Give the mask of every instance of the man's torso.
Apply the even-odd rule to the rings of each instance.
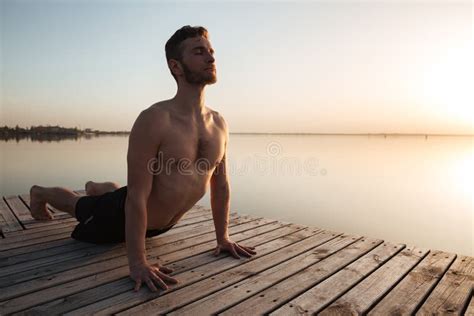
[[[159,147],[157,150],[158,154],[150,165],[149,170],[154,174],[151,193],[148,200],[147,229],[157,229],[167,227],[175,223],[200,199],[204,196],[210,179],[214,170],[225,154],[225,147],[226,133],[224,125],[218,113],[207,108],[204,117],[195,119],[176,112],[173,108],[173,104],[169,101],[164,101],[151,106],[160,108],[168,117],[168,124]]]

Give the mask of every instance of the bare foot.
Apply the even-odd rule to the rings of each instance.
[[[87,183],[86,181],[85,187],[86,195],[94,195],[94,190],[93,192],[94,186],[95,183],[92,181],[88,181]]]
[[[40,187],[33,185],[30,190],[30,210],[32,217],[38,220],[52,220],[53,216],[51,214],[47,209],[46,204],[45,202],[41,201],[40,196],[38,190],[39,192]]]

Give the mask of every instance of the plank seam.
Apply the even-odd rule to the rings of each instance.
[[[268,233],[277,229],[280,229],[288,226],[292,224],[287,224],[285,225],[281,226],[273,229],[269,231],[263,232],[256,235],[251,236],[241,240],[241,241],[238,242],[244,241],[248,239],[256,237],[260,235]],[[240,231],[239,234],[251,230],[269,225],[279,222],[276,220],[271,222],[265,223],[256,227],[251,227],[247,229]],[[237,223],[239,224],[232,226],[236,227],[240,225],[247,224],[254,221],[264,219],[262,218],[257,218],[257,219],[249,221],[250,222]],[[199,254],[195,254],[188,257],[186,259],[201,255],[200,252]],[[263,243],[270,241],[275,240],[273,239],[271,240],[266,241]],[[168,261],[165,261],[166,264],[168,264]],[[204,233],[204,234],[208,234],[209,232],[208,233]],[[193,238],[195,237],[197,236],[193,236]]]
[[[211,263],[223,259],[216,256],[215,260],[209,261],[205,263],[193,266],[190,266],[178,272],[181,273],[192,270]],[[273,231],[279,229],[290,226],[292,223],[288,223],[281,226],[265,232],[243,239],[239,242],[256,237],[260,235],[268,233]],[[101,300],[107,299],[114,296],[119,295],[126,292],[126,291],[118,293],[114,293],[108,296],[101,297]],[[73,295],[83,292],[88,291],[92,289],[100,287],[106,284],[99,284],[99,285],[92,287],[74,294]],[[277,237],[275,238],[266,240],[256,245],[256,246],[264,244],[272,241],[282,237]],[[72,311],[83,308],[85,306],[82,306],[68,311],[64,313],[72,312]],[[273,222],[258,226],[259,227],[263,227],[263,226],[278,222],[277,220],[273,221]],[[192,257],[202,255],[202,253],[188,257],[184,258],[188,259]],[[175,261],[171,261],[168,263],[173,263],[178,262],[184,260],[180,259]],[[306,229],[303,227],[298,230],[291,233],[293,234],[304,229]],[[51,301],[41,304],[43,305],[61,298],[57,298]],[[186,285],[187,286],[203,280],[198,280],[194,282]],[[111,282],[115,282],[126,278],[124,277]],[[114,314],[120,313],[122,311],[119,311]],[[226,271],[226,270],[219,272],[220,273]],[[130,307],[123,310],[125,310],[133,307]],[[253,229],[255,228],[250,228]],[[140,303],[141,304],[144,302]]]
[[[118,255],[110,258],[97,261],[92,263],[75,266],[74,269],[96,264],[122,257],[127,255],[123,254],[118,254]],[[58,264],[57,263],[49,263],[28,269],[21,272],[26,272],[34,270],[39,268],[43,268],[48,266]],[[71,280],[58,284],[50,286],[43,288],[44,289],[64,284],[78,280],[89,276],[84,276],[77,279]],[[181,240],[192,239],[197,236],[193,236],[191,237],[185,238],[177,240],[173,240],[166,243],[160,245],[160,247],[168,244],[174,243]],[[166,255],[175,252],[184,250],[189,247],[174,249],[166,253],[160,254],[160,256]],[[64,270],[59,272],[57,271],[53,271],[49,274],[44,275],[38,278],[44,278],[54,274],[67,271],[68,270]],[[239,223],[231,226],[233,227],[259,220],[260,219],[253,219],[249,218],[249,221],[244,223]],[[106,269],[100,272],[101,273],[120,268],[125,266],[129,264],[125,264],[118,267],[110,268],[111,269]],[[71,258],[59,262],[64,264],[64,263],[72,261],[77,260],[77,258]],[[192,246],[206,243],[209,241],[205,241],[198,244],[194,244]],[[257,227],[260,227],[270,224],[266,223]],[[28,282],[37,278],[34,278],[23,282]],[[206,232],[208,233],[204,233],[197,235],[199,236],[203,234],[208,234],[211,232]],[[14,298],[17,296],[9,298],[9,300]],[[16,283],[17,284],[24,283],[22,282]],[[216,258],[217,261],[221,258]],[[255,229],[255,227],[249,229],[251,229]],[[20,295],[27,294],[24,293]],[[244,231],[250,230],[248,229]]]
[[[400,277],[399,278],[393,285],[388,288],[388,290],[384,293],[369,306],[368,307],[364,312],[364,315],[368,313],[389,293],[418,265],[425,257],[427,257],[431,250],[429,250],[421,257],[420,258],[411,268]]]
[[[55,240],[59,240],[71,238],[71,232],[61,232],[59,233],[51,234],[44,237],[59,236],[64,235],[64,238],[53,239]],[[20,249],[24,247],[35,246],[33,245],[45,243],[43,242],[45,241],[40,241],[36,242],[19,246],[15,247],[9,248],[5,250],[0,251],[0,253],[4,251],[7,251],[13,249]],[[179,227],[183,227],[188,226],[194,224],[201,223],[213,220],[211,219],[207,219],[205,220],[193,223],[187,223],[184,225],[179,226]]]
[[[281,226],[265,232],[252,236],[246,238],[241,240],[239,240],[239,243],[248,239],[254,238],[260,235],[269,233],[278,229],[281,229],[287,227],[292,224],[288,224]],[[187,268],[184,269],[180,271],[180,273],[195,269],[197,268],[222,259],[223,258],[216,257],[216,260],[214,260],[198,265]],[[187,260],[193,257],[199,256],[203,254],[202,253],[198,253],[189,257],[175,261],[167,261],[170,263],[175,263],[183,260]],[[256,245],[257,246],[273,241],[282,237],[274,237],[276,238],[266,240]],[[291,233],[291,234],[295,233],[304,229],[305,228],[303,228]],[[262,227],[269,224],[265,224],[258,227]]]
[[[285,235],[286,236],[297,233],[298,232],[305,229],[305,227],[301,227],[300,229],[289,234]],[[128,292],[128,288],[127,290],[120,292],[115,293],[111,296],[119,295]],[[200,279],[193,282],[189,284],[186,284],[183,288],[190,285],[203,280],[204,279]],[[112,281],[112,282],[116,282],[124,279],[128,280],[129,277],[122,277],[122,278]],[[76,292],[66,295],[68,296],[77,294],[87,290],[82,290],[80,291]],[[196,268],[197,267],[193,266],[186,270],[180,271],[180,273],[189,270]],[[105,285],[103,284],[86,289],[88,290],[101,286]],[[223,259],[216,256],[216,260],[213,260],[212,262]],[[68,311],[69,312],[82,308],[84,306],[77,308],[76,308],[72,310]],[[124,310],[135,307],[136,306],[133,306],[122,309]],[[60,298],[56,298],[55,299],[48,301],[49,303]],[[206,276],[207,278],[215,274],[211,274]],[[225,270],[218,272],[221,273],[228,270],[228,269]],[[171,291],[164,294],[172,293],[175,291]],[[139,305],[145,302],[140,302],[142,303],[138,303],[138,306]],[[305,240],[304,239],[297,241],[299,242],[303,240]],[[278,252],[279,249],[274,250]],[[45,304],[48,302],[45,302],[41,304]],[[202,253],[209,251],[207,250],[203,252]],[[320,232],[322,231],[318,231],[318,235]],[[179,250],[175,250],[178,251],[183,250],[181,249]],[[181,259],[176,261],[176,262],[181,260],[183,259]],[[65,283],[61,283],[63,284],[67,284],[67,282]],[[16,311],[16,313],[18,312],[22,312],[20,311]],[[26,310],[27,309],[23,309],[22,311]],[[209,264],[209,261],[208,263],[205,264]],[[287,224],[290,225],[292,224]],[[297,225],[300,226],[302,225]],[[335,238],[338,236],[334,237]],[[253,237],[248,237],[251,238]],[[182,248],[185,249],[187,248]],[[174,252],[176,251],[171,251]],[[230,269],[233,267],[229,268]],[[116,269],[118,268],[113,268]],[[80,279],[75,279],[78,280]],[[70,282],[72,281],[67,281]]]
[[[322,258],[318,261],[311,264],[305,267],[304,267],[288,276],[284,279],[271,284],[270,285],[265,287],[257,292],[254,292],[252,296],[241,299],[240,300],[229,305],[217,311],[216,314],[222,313],[223,312],[233,307],[242,303],[250,298],[255,296],[262,292],[283,281],[286,279],[290,278],[306,269],[307,269],[314,265],[319,263],[328,258],[336,254],[346,248],[352,245],[363,238],[365,237],[360,237],[355,240],[349,244],[348,244],[342,248]],[[309,252],[313,250],[315,248],[312,248],[305,252]],[[270,312],[268,311],[267,311],[263,313],[266,315]],[[312,286],[304,290],[303,292],[312,287]],[[320,282],[316,282],[313,286],[318,283]],[[283,265],[284,262],[279,263]],[[287,304],[286,303],[286,302],[282,304],[281,305]],[[290,259],[287,260],[291,260],[291,257]],[[318,247],[320,246],[315,246]]]
[[[430,289],[426,295],[419,303],[416,307],[413,313],[414,314],[416,314],[419,310],[424,305],[426,301],[438,285],[444,277],[449,270],[452,265],[453,265],[457,258],[457,254],[455,254],[454,259],[448,266],[441,276]]]
[[[385,241],[381,240],[380,242],[356,257],[354,259],[330,274],[314,283],[313,283],[302,290],[298,291],[298,293],[290,298],[279,303],[271,309],[265,312],[265,314],[269,314],[296,298],[320,283],[324,282],[327,279],[331,277],[353,263],[369,253],[375,249]],[[320,261],[313,264],[317,264],[323,260],[341,251],[351,245],[348,245]],[[363,239],[365,237],[361,237],[359,240]],[[281,283],[280,281],[275,284]],[[358,241],[357,239],[354,243]],[[309,268],[308,267],[302,270]]]
[[[467,310],[471,300],[474,299],[473,296],[473,291],[474,291],[473,287],[471,287],[470,292],[469,296],[468,294],[468,299],[466,301],[464,306],[461,310],[461,315],[465,315],[465,314]]]
[[[259,259],[269,255],[284,248],[289,247],[295,244],[303,241],[314,236],[323,232],[322,229],[315,234],[294,242],[282,248],[269,252],[263,256],[257,258]],[[198,279],[194,281],[179,288],[174,289],[168,292],[162,294],[161,296],[169,295],[170,293],[174,293],[174,291],[182,289],[199,282],[205,278],[201,279]],[[146,303],[155,298],[151,298],[151,299],[138,303],[122,309],[115,312],[116,315],[122,312],[133,308],[139,305]],[[208,278],[227,271],[236,267],[234,266],[218,272],[213,274],[206,275],[206,278]],[[255,274],[245,276],[242,280],[237,281],[233,283],[228,283],[229,286],[239,282],[250,277]],[[302,228],[295,231],[284,236],[288,236],[296,233],[307,228],[304,227],[300,227]],[[177,306],[177,307],[167,311],[166,314],[172,311],[182,307],[188,304],[188,303],[181,306]],[[240,265],[244,265],[256,259],[251,259],[243,263]],[[207,293],[206,296],[212,294],[221,290],[221,288],[210,293]],[[335,233],[333,238],[328,241],[338,237],[340,234]],[[202,298],[200,297],[192,301],[192,303]],[[276,264],[268,268],[269,269],[278,264]],[[276,239],[283,237],[282,235]],[[263,242],[267,244],[267,241]],[[310,249],[312,249],[319,246],[314,247]],[[297,226],[302,226],[301,224]],[[219,260],[223,258],[218,258]],[[296,256],[300,254],[296,254]],[[264,271],[268,269],[262,270]]]
[[[322,243],[304,251],[296,254],[291,257],[287,258],[284,262],[280,262],[269,266],[263,270],[259,271],[258,273],[254,273],[250,275],[248,275],[244,278],[240,280],[233,283],[227,283],[227,288],[235,284],[243,281],[253,276],[273,268],[304,253],[311,252],[316,248],[322,246],[327,243],[335,239],[343,233],[335,233],[333,237]],[[183,305],[173,307],[165,312],[168,313],[175,311],[187,305],[196,302],[204,297],[200,297],[190,302]],[[317,232],[313,235],[309,236],[294,243],[302,242],[308,238],[318,235],[323,232],[322,230]],[[207,293],[206,296],[211,295],[217,292],[222,290],[221,288],[210,293]],[[219,313],[237,304],[233,304],[232,306],[228,306],[222,310],[217,313]],[[277,251],[281,249],[286,248],[294,244],[293,243],[281,248],[274,251]],[[254,260],[250,260],[243,263],[242,265],[244,265]],[[266,256],[274,252],[272,252],[258,258],[262,258]],[[135,306],[125,309],[126,310],[135,307]],[[256,294],[260,293],[260,291],[255,293]],[[225,272],[222,271],[218,273]],[[293,232],[293,234],[297,232]],[[137,305],[144,304],[143,303]],[[354,241],[355,242],[358,240]]]
[[[90,248],[95,247],[98,245],[91,243],[87,243],[90,244],[83,248]],[[59,247],[64,247],[64,245],[58,245],[53,247],[47,248],[49,249],[53,249]],[[77,249],[73,249],[65,252],[73,252],[79,250]],[[169,243],[176,242],[177,240],[172,240],[174,241],[170,241],[165,244],[161,244],[164,245],[165,245]],[[28,245],[24,245],[26,246],[19,247],[16,249],[20,249],[23,247],[31,247]],[[205,232],[198,235],[192,237],[195,237],[204,234],[208,234]],[[26,254],[18,254],[14,256],[23,256]],[[192,224],[194,223],[189,223],[188,225],[184,225],[181,227],[187,226]],[[59,239],[57,240],[62,240],[70,238],[68,236],[67,238]],[[242,224],[243,223],[239,223],[231,226],[234,226]],[[40,252],[44,251],[44,249],[41,249],[37,251]],[[183,240],[187,239],[186,236],[185,238],[179,239],[179,240]],[[34,260],[44,258],[42,257],[38,257],[40,258],[34,258],[36,259]],[[249,222],[254,221],[251,219],[249,219]],[[0,256],[2,254],[1,250],[0,252]],[[79,249],[83,249],[82,247]],[[210,221],[210,220],[211,219],[207,220]],[[4,258],[2,257],[0,257],[0,258]],[[201,223],[203,222],[198,222]],[[10,250],[5,250],[8,251]]]
[[[11,206],[10,206],[4,196],[3,198],[2,196],[3,200],[15,218],[20,225],[23,229],[24,230],[26,230],[25,226],[23,224],[19,219],[13,210]]]
[[[355,283],[349,288],[335,296],[334,299],[327,303],[321,306],[315,313],[317,313],[323,310],[332,304],[340,298],[350,291],[367,278],[377,270],[379,269],[388,262],[395,256],[399,253],[405,249],[406,245],[403,245],[399,250],[395,252],[384,261],[382,262],[380,266],[377,266],[366,274],[360,280]]]

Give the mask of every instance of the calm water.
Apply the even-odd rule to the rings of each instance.
[[[419,136],[355,136],[231,135],[228,152],[232,192],[231,209],[243,213],[288,221],[336,231],[375,237],[390,241],[470,255],[474,255],[474,224],[473,220],[474,172],[473,137]],[[92,139],[67,140],[58,142],[0,141],[1,176],[0,191],[2,195],[25,193],[33,183],[48,186],[62,185],[72,188],[82,188],[86,180],[126,182],[126,164],[127,136],[105,136]],[[198,203],[209,207],[209,193]]]

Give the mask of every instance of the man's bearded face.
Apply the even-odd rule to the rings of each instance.
[[[213,71],[208,70],[196,71],[191,70],[185,63],[186,62],[182,61],[181,64],[183,67],[184,76],[187,82],[191,84],[213,84],[217,82],[217,78],[215,70]]]

